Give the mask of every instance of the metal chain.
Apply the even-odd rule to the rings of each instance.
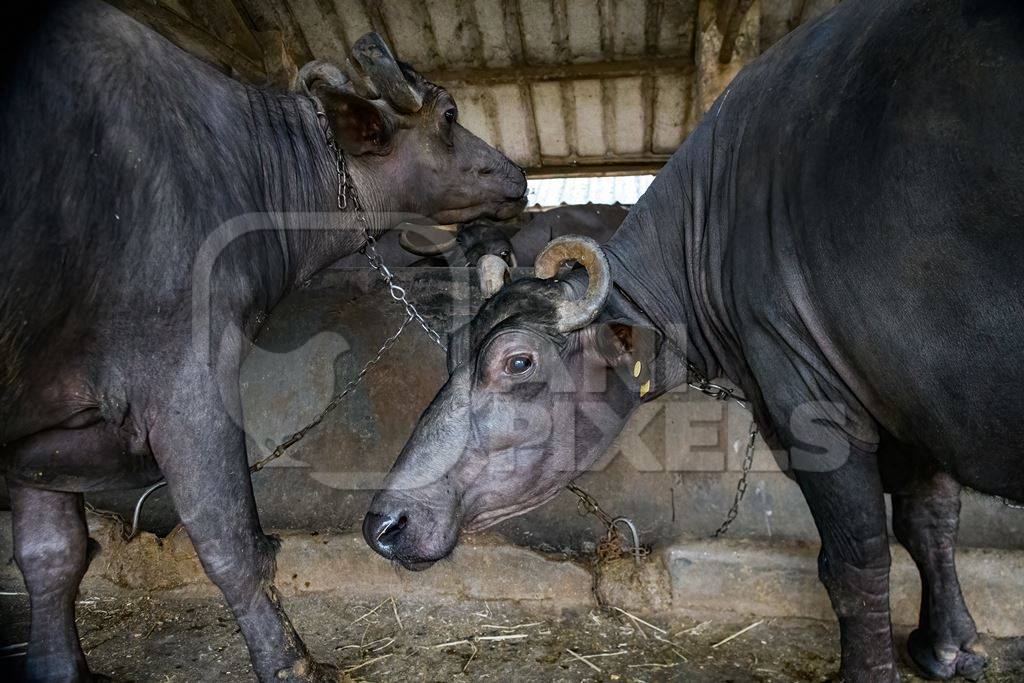
[[[725,534],[738,515],[740,505],[745,495],[748,484],[748,479],[752,466],[758,431],[756,421],[751,420],[748,437],[741,468],[741,476],[738,482],[732,503],[723,522],[714,533],[712,537],[717,538]],[[735,390],[713,383],[691,362],[687,362],[687,372],[695,378],[687,382],[689,386],[714,399],[727,402],[731,401],[747,410],[751,410],[749,398],[736,394]]]
[[[579,498],[578,505],[578,510],[583,514],[591,514],[597,517],[606,525],[611,526],[613,518],[601,508],[596,499],[584,490],[574,484],[569,484],[566,488],[573,493]]]
[[[384,340],[374,357],[370,359],[353,379],[348,382],[342,391],[336,393],[320,413],[309,423],[277,446],[271,454],[250,466],[250,472],[254,473],[259,471],[265,467],[267,463],[279,457],[292,446],[299,441],[311,430],[317,426],[340,404],[341,400],[353,390],[373,367],[378,363],[397,340],[412,320],[412,317],[407,317],[393,334]]]
[[[375,249],[375,239],[366,232],[366,243],[360,251],[366,256],[372,266],[378,273],[387,286],[391,297],[405,308],[407,315],[418,323],[431,340],[443,350],[448,351],[438,332],[433,329],[416,308],[407,298],[405,289],[394,282],[394,277]]]
[[[742,464],[742,473],[735,492],[733,502],[724,520],[718,529],[714,532],[713,537],[717,538],[725,534],[739,513],[739,506],[745,495],[748,484],[748,476],[751,470],[754,456],[756,439],[758,432],[756,423],[753,419],[750,425],[748,439]]]
[[[269,455],[253,463],[249,468],[250,474],[261,470],[270,462],[278,458],[299,441],[311,430],[320,424],[363,379],[368,373],[383,357],[404,331],[413,318],[411,316],[405,318],[397,330],[382,343],[374,357],[367,361],[354,378],[348,382],[342,390],[334,395],[322,411],[316,415],[312,421],[277,445]],[[167,484],[165,479],[145,489],[135,504],[131,527],[125,532],[125,523],[115,512],[92,510],[101,515],[116,517],[121,526],[121,532],[125,540],[130,540],[138,534],[141,511],[146,500],[153,492]]]
[[[749,436],[742,465],[742,474],[737,486],[733,502],[723,522],[712,536],[716,538],[724,534],[738,515],[738,509],[747,489],[748,476],[751,470],[754,454],[755,441],[758,433],[756,423],[752,421],[750,427]],[[735,390],[710,382],[707,378],[703,377],[697,368],[688,362],[688,371],[697,378],[693,381],[687,382],[689,386],[717,400],[726,401],[731,401],[750,411],[750,401],[744,397],[736,395]],[[1024,509],[1024,504],[1020,504],[1001,496],[995,496],[1004,506],[1014,509]]]
[[[688,362],[688,369],[689,373],[696,376],[695,380],[687,382],[688,386],[714,399],[727,402],[731,401],[748,410],[750,409],[749,400],[742,396],[735,393],[735,390],[712,382],[699,373],[695,366]]]
[[[752,469],[758,432],[756,421],[751,420],[741,468],[741,477],[738,482],[733,501],[722,523],[712,536],[718,538],[725,534],[738,515],[740,506],[748,487],[749,475]],[[638,534],[632,521],[623,517],[613,518],[601,508],[596,499],[590,494],[573,483],[566,487],[579,498],[578,506],[581,513],[594,515],[609,528],[608,541],[618,537],[614,526],[620,522],[624,523],[632,530],[634,545],[630,551],[638,563],[641,556],[646,553],[640,546]],[[735,396],[734,391],[724,387],[717,387],[707,382],[702,383],[698,381],[689,385],[719,400],[732,400],[745,407],[749,404],[744,398]]]
[[[407,314],[416,321],[432,341],[443,350],[447,350],[439,333],[435,331],[408,298],[404,288],[395,283],[393,274],[375,249],[376,242],[355,186],[348,182],[349,175],[344,157],[337,146],[330,128],[327,124],[326,115],[317,104],[317,114],[320,119],[328,147],[334,156],[338,180],[337,191],[337,205],[340,210],[345,211],[350,197],[356,220],[362,224],[364,243],[359,250],[366,257],[370,264],[377,272],[388,288],[390,296],[404,307]]]

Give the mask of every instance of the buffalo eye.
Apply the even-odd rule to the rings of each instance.
[[[447,123],[452,124],[456,121],[458,112],[456,108],[453,107],[448,109],[444,112],[444,117]]]
[[[532,367],[533,363],[532,359],[529,355],[519,354],[510,357],[506,363],[506,372],[511,375],[520,375],[526,372]]]

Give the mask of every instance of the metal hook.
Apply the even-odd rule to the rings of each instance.
[[[168,483],[165,481],[161,481],[149,487],[141,496],[136,503],[134,510],[131,529],[126,539],[130,541],[139,533],[139,524],[142,508],[147,498],[154,492]]]
[[[639,535],[636,527],[631,519],[624,517],[617,517],[610,522],[613,529],[619,523],[625,524],[632,536],[633,544],[631,551],[634,557],[634,561],[637,566],[641,564],[642,552],[640,544]]]

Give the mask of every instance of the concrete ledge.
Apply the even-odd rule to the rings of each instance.
[[[695,540],[675,544],[650,559],[658,567],[637,572],[627,567],[603,572],[598,584],[598,593],[605,602],[647,610],[669,609],[694,615],[717,615],[723,612],[762,617],[799,617],[828,620],[835,619],[826,592],[817,577],[817,545],[724,540]],[[957,554],[957,566],[965,598],[980,631],[999,637],[1024,635],[1024,552],[961,548]],[[891,548],[893,563],[890,579],[893,623],[900,625],[917,624],[920,595],[919,573],[903,547],[894,544]]]
[[[285,596],[310,592],[334,594],[355,600],[379,600],[390,595],[408,602],[448,603],[463,600],[516,601],[542,609],[593,607],[592,574],[575,563],[550,559],[534,551],[510,545],[491,535],[480,535],[461,545],[451,560],[440,563],[426,572],[414,573],[397,569],[372,552],[357,534],[288,532],[278,535],[281,540],[276,585]],[[187,534],[179,530],[163,539],[143,533],[128,544],[121,540],[117,526],[107,519],[89,516],[90,534],[103,548],[93,560],[82,584],[86,590],[137,589],[152,591],[171,591],[184,595],[214,595],[216,589],[203,572]],[[0,589],[24,591],[21,576],[13,561],[9,513],[1,513],[0,522]]]
[[[475,535],[462,544],[451,561],[442,562],[426,572],[412,573],[396,569],[374,554],[356,534],[290,532],[282,534],[276,583],[283,594],[325,593],[368,602],[392,596],[411,602],[446,604],[464,600],[513,601],[541,609],[588,609],[596,605],[595,593],[602,603],[640,612],[673,612],[695,616],[731,614],[741,616],[834,619],[826,593],[817,578],[817,547],[810,544],[724,540],[681,541],[654,554],[638,568],[629,557],[602,564],[593,574],[579,564],[549,557],[508,543],[493,535]],[[90,515],[90,533],[104,548],[92,563],[83,583],[86,590],[128,589],[210,595],[217,591],[203,573],[186,533],[179,531],[162,540],[146,533],[125,544],[111,521]],[[999,637],[1024,635],[1024,551],[961,549],[956,560],[965,596],[980,631]],[[893,623],[912,626],[917,620],[920,586],[916,568],[902,547],[893,546],[892,597]],[[9,513],[0,513],[0,590],[23,590],[21,576],[13,562]]]

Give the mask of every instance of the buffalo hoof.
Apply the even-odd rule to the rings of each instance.
[[[919,629],[912,631],[908,640],[908,651],[914,663],[929,679],[948,679],[958,675],[975,682],[981,678],[987,665],[987,655],[979,645],[936,645],[929,641],[928,636]]]

